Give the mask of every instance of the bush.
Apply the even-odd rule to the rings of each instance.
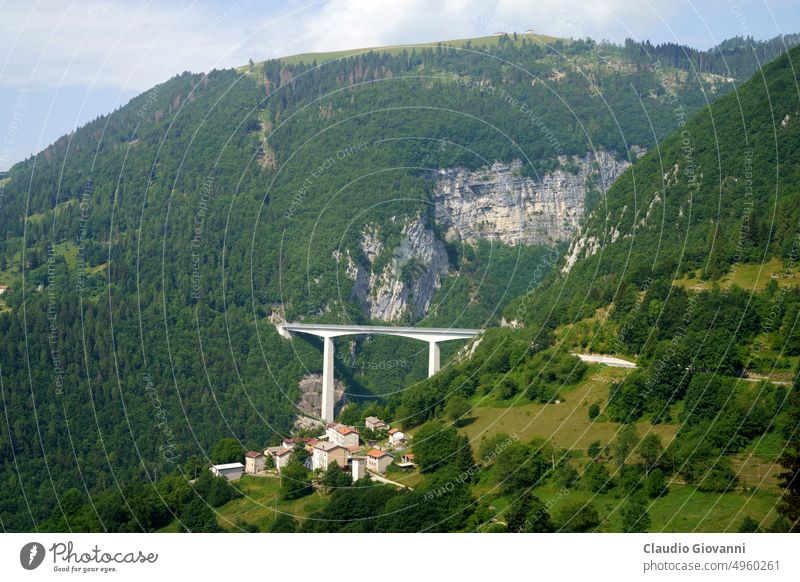
[[[611,489],[614,485],[609,473],[604,464],[594,461],[590,461],[586,466],[583,477],[584,482],[589,490],[596,493],[604,493]]]
[[[598,403],[594,403],[588,407],[588,416],[590,420],[593,420],[597,418],[600,414],[600,407]]]
[[[655,498],[663,496],[668,493],[667,476],[661,469],[656,468],[650,472],[645,482],[644,489],[645,492],[649,498]]]
[[[556,530],[560,532],[569,533],[582,533],[595,531],[601,522],[597,510],[591,502],[586,503],[579,501],[565,502],[558,509],[555,516]]]
[[[646,532],[649,528],[651,523],[647,510],[646,504],[638,498],[631,498],[623,507],[621,511],[622,523],[622,528],[624,532],[634,533],[637,532]]]

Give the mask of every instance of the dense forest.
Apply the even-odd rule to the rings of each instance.
[[[432,435],[424,486],[402,496],[383,487],[349,489],[302,527],[310,531],[330,513],[366,506],[395,517],[360,521],[377,530],[473,530],[489,517],[485,506],[460,514],[453,509],[473,503],[468,482],[451,495],[435,493],[472,463],[473,453],[461,434],[437,425],[452,394],[467,399],[496,390],[498,398],[548,402],[585,372],[557,344],[564,339],[563,325],[592,317],[598,308],[615,307],[586,347],[614,326],[631,324],[619,351],[653,361],[679,325],[688,303],[697,310],[681,356],[691,374],[665,378],[643,400],[634,383],[648,381],[644,370],[614,389],[609,414],[620,420],[650,415],[657,421],[676,401],[685,403],[710,371],[732,377],[750,366],[748,353],[780,295],[780,323],[770,330],[770,347],[795,342],[796,294],[771,288],[755,295],[734,288],[709,290],[697,299],[669,282],[696,269],[705,280],[720,279],[735,260],[793,259],[796,165],[775,163],[795,155],[797,102],[786,57],[742,87],[737,86],[760,66],[757,56],[778,55],[780,48],[747,42],[723,46],[729,68],[686,48],[676,61],[671,47],[601,45],[587,39],[544,44],[505,36],[486,48],[479,43],[360,54],[319,64],[269,61],[242,69],[177,76],[54,143],[1,176],[0,283],[13,287],[0,304],[0,372],[4,417],[0,440],[0,519],[4,530],[152,531],[180,515],[188,530],[214,531],[210,511],[238,495],[205,475],[192,486],[186,482],[214,458],[213,445],[231,437],[242,447],[260,449],[290,433],[297,412],[298,380],[322,364],[314,341],[282,341],[271,322],[276,318],[367,322],[336,251],[359,253],[358,236],[369,223],[381,224],[389,237],[400,237],[401,217],[422,216],[433,229],[430,171],[448,167],[484,168],[496,160],[523,160],[526,174],[537,179],[564,157],[601,149],[635,162],[634,146],[651,151],[614,186],[587,221],[580,240],[600,241],[600,252],[581,258],[565,276],[560,266],[530,294],[531,277],[550,253],[550,248],[447,245],[451,271],[427,316],[407,323],[493,327],[504,317],[526,327],[523,331],[491,330],[472,361],[456,363],[424,383],[425,363],[413,345],[389,340],[362,343],[354,365],[336,364],[353,398]],[[557,476],[539,460],[565,456],[533,441],[510,446],[497,472],[532,454],[536,461],[517,489]],[[776,411],[775,422],[755,421],[729,448],[786,426],[780,390],[765,387],[763,408]],[[692,195],[681,164],[682,132],[689,131],[704,195]],[[742,165],[752,163],[754,208],[741,249],[736,246],[746,197]],[[381,371],[366,364],[391,358],[413,362],[407,367]],[[729,404],[734,418],[749,420],[745,401]],[[722,460],[713,481],[727,487],[729,474]],[[521,529],[539,501],[525,498]],[[699,356],[691,351],[710,330],[714,335]],[[715,422],[707,410],[698,412],[696,427]],[[729,382],[713,381],[717,397],[724,400]],[[649,206],[661,214],[636,227]],[[527,103],[527,117],[508,103]],[[413,384],[403,395],[379,397]],[[436,504],[417,503],[432,494]]]

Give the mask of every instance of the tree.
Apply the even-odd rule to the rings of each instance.
[[[341,410],[338,415],[338,422],[347,425],[357,425],[361,423],[362,419],[362,409],[357,403],[350,403]]]
[[[532,505],[532,495],[528,492],[526,492],[510,506],[506,513],[505,519],[506,523],[507,531],[511,533],[516,533],[524,531],[525,524]]]
[[[499,484],[501,490],[506,494],[522,491],[535,486],[540,483],[550,467],[550,460],[538,446],[515,442],[510,444],[497,455],[493,469],[495,478]]]
[[[572,488],[579,479],[578,473],[571,464],[568,459],[564,459],[557,465],[553,475],[553,482],[558,486],[562,488]]]
[[[550,533],[555,531],[550,515],[545,504],[537,497],[533,496],[531,500],[531,506],[523,528],[524,533]]]
[[[647,508],[645,503],[637,497],[632,497],[623,507],[621,511],[622,523],[623,532],[636,533],[646,532],[650,526],[650,518],[647,512]]]
[[[414,437],[413,442],[413,448],[416,461],[419,465],[422,472],[433,472],[453,462],[455,453],[459,450],[459,442],[457,430],[452,427],[446,427],[439,421],[429,421],[421,427]]]
[[[584,473],[583,478],[589,490],[596,493],[605,493],[613,487],[613,482],[608,471],[603,463],[591,461],[587,464]]]
[[[743,520],[738,529],[738,533],[757,533],[761,531],[758,522],[751,517],[747,515]]]
[[[779,458],[779,462],[785,470],[780,475],[780,482],[784,489],[782,497],[778,507],[778,512],[789,524],[788,531],[795,532],[800,531],[800,434],[796,429],[791,431],[783,451]],[[796,379],[792,388],[792,392],[789,397],[788,415],[790,419],[790,426],[797,427],[800,423],[800,382]]]
[[[213,477],[210,488],[208,492],[205,496],[206,501],[213,507],[219,507],[232,500],[237,498],[242,497],[242,493],[223,477]]]
[[[660,437],[654,433],[649,433],[641,440],[637,449],[644,462],[646,475],[649,475],[650,471],[654,468],[663,453],[663,448]]]
[[[334,461],[335,462],[330,463],[320,479],[320,484],[330,490],[334,490],[346,487],[352,486],[352,477],[350,472],[346,471],[339,467],[338,463]]]
[[[293,454],[293,457],[287,465],[281,470],[281,478],[280,497],[284,500],[291,500],[300,498],[311,493],[312,489],[309,472],[302,463],[295,459]]]
[[[223,531],[218,524],[216,517],[212,509],[208,506],[204,500],[196,498],[186,506],[179,516],[179,520],[182,526],[184,532],[195,533],[214,533]]]
[[[236,438],[224,438],[217,441],[213,447],[211,453],[211,460],[213,464],[222,464],[242,461],[244,453],[244,449]]]
[[[589,445],[587,449],[587,454],[590,458],[595,459],[601,454],[602,444],[599,440],[595,440]]]
[[[453,422],[456,423],[465,415],[470,411],[470,405],[466,398],[463,396],[457,394],[449,398],[446,404],[445,411],[446,416]]]
[[[636,426],[632,424],[625,424],[620,430],[614,445],[614,452],[618,466],[622,466],[628,459],[630,455],[635,449],[639,441],[639,438],[636,430]]]
[[[668,493],[668,488],[666,474],[661,469],[657,468],[651,471],[645,482],[644,490],[648,497],[653,498],[660,497]]]
[[[600,524],[599,514],[593,504],[589,502],[573,501],[564,501],[557,510],[555,519],[557,526],[556,531],[567,533],[581,533],[594,531]]]
[[[589,406],[588,411],[588,416],[590,420],[594,420],[595,419],[599,416],[600,412],[600,406],[598,403],[594,403]]]
[[[278,513],[269,530],[270,533],[293,533],[297,531],[298,527],[298,521],[291,515],[282,513]]]

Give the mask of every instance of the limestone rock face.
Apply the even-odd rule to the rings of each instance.
[[[317,418],[320,416],[321,406],[322,382],[322,376],[319,374],[307,374],[299,381],[300,399],[297,405],[305,416]],[[345,405],[345,386],[340,380],[334,379],[334,405],[336,412]]]
[[[473,172],[462,168],[441,169],[435,177],[434,200],[436,204],[436,223],[444,227],[446,239],[474,244],[481,238],[500,241],[510,245],[523,244],[539,244],[550,245],[570,239],[584,215],[587,192],[595,191],[600,196],[630,164],[627,160],[619,160],[611,153],[600,151],[580,157],[561,157],[559,169],[541,175],[539,180],[524,176],[522,163],[518,160],[510,163],[495,163],[490,168]]]
[[[390,322],[406,317],[416,319],[426,314],[430,307],[434,295],[448,269],[448,260],[444,244],[426,224],[423,216],[418,216],[405,219],[400,244],[391,249],[386,249],[377,226],[369,226],[362,232],[361,249],[367,258],[367,264],[357,264],[348,253],[345,273],[353,282],[353,295],[358,299],[367,315],[372,319]],[[391,255],[381,268],[374,268],[380,255],[389,251]]]

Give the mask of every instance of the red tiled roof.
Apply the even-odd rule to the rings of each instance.
[[[384,456],[388,456],[387,452],[375,449],[368,452],[368,456],[375,458],[380,458]]]
[[[283,439],[282,443],[299,444],[306,443],[312,439],[305,437],[297,437],[295,438],[291,438]]]
[[[245,456],[249,458],[258,458],[264,455],[263,454],[263,453],[256,451],[249,451],[247,452],[246,452]]]
[[[388,431],[389,432],[387,433],[391,435],[396,433],[400,431],[401,430],[397,428],[393,428]]]
[[[341,426],[336,427],[337,432],[338,432],[343,435],[348,435],[346,434],[354,433],[358,434],[358,432],[355,428],[343,425],[339,425]]]

